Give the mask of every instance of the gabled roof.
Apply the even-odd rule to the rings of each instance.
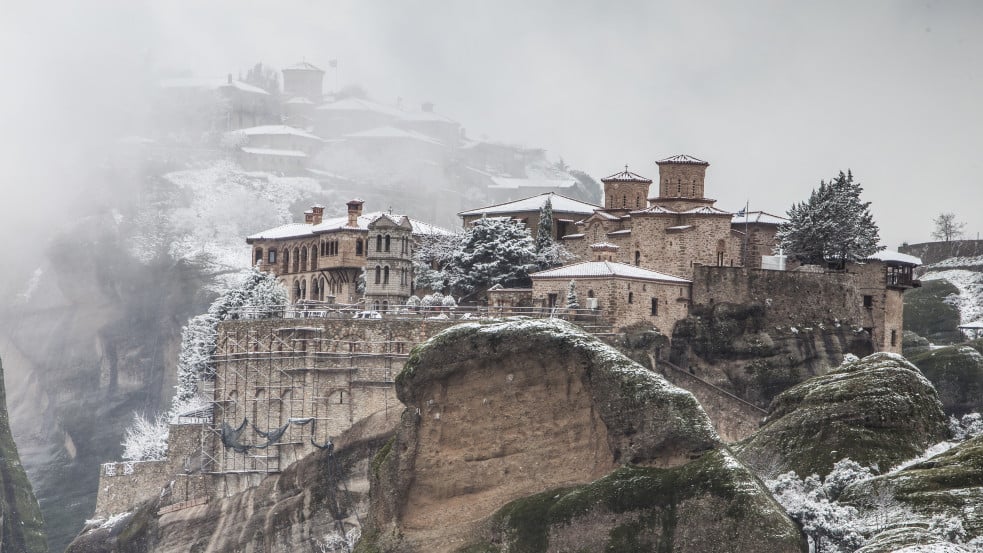
[[[269,95],[269,92],[261,88],[238,80],[234,80],[230,82],[224,78],[176,78],[174,79],[166,79],[160,82],[160,86],[164,88],[189,88],[208,89],[215,90],[226,87],[256,94]]]
[[[692,281],[622,263],[607,261],[587,261],[529,274],[532,279],[541,278],[603,278],[618,277],[672,283],[687,284]]]
[[[656,161],[656,164],[685,164],[708,165],[710,164],[705,161],[686,154],[679,154]]]
[[[341,230],[367,230],[370,223],[382,216],[399,219],[403,216],[377,211],[361,215],[357,219],[355,228],[348,226],[348,215],[323,220],[320,224],[315,225],[304,223],[291,223],[270,229],[265,230],[247,237],[247,241],[275,239],[298,238],[329,232]],[[454,233],[446,229],[406,217],[413,228],[413,234],[430,234],[449,235]]]
[[[510,213],[539,211],[549,200],[554,213],[570,213],[582,215],[589,215],[601,207],[551,192],[541,194],[505,203],[492,205],[465,211],[458,213],[458,216],[506,214]]]
[[[413,131],[409,131],[390,126],[383,126],[351,134],[345,135],[346,138],[395,138],[415,140],[437,145],[443,146],[445,143],[420,133]]]
[[[404,226],[407,228],[412,228],[412,224],[409,219],[409,218],[404,215],[398,215],[386,212],[383,212],[369,222],[368,226],[375,226],[384,223],[388,223],[389,225],[399,227]]]
[[[651,184],[652,180],[632,172],[628,171],[628,167],[626,164],[625,170],[601,179],[601,182],[635,182]]]
[[[349,97],[344,99],[333,102],[320,105],[315,109],[327,111],[366,111],[384,114],[396,118],[400,118],[403,113],[394,107],[383,104],[362,98]]]
[[[630,213],[637,214],[643,214],[647,213],[656,214],[670,214],[674,215],[679,213],[679,212],[665,208],[661,206],[651,206],[644,209],[633,211]]]
[[[323,73],[325,71],[305,61],[301,62],[293,65],[283,69],[283,71],[314,71]]]
[[[756,224],[779,225],[789,222],[786,218],[761,211],[751,211],[744,215],[739,212],[734,214],[732,221],[732,224]]]
[[[679,213],[688,214],[701,214],[724,215],[732,215],[732,213],[724,210],[719,209],[715,207],[709,206],[702,206],[695,208],[691,209],[682,211]]]
[[[321,138],[305,131],[301,129],[284,125],[264,125],[254,127],[244,128],[232,132],[238,132],[248,136],[279,135],[289,135],[296,136],[313,140],[321,141]]]

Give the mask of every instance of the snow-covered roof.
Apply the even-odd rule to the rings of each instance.
[[[964,324],[957,326],[961,329],[974,330],[983,330],[983,320],[976,321]]]
[[[188,88],[217,89],[225,87],[231,87],[246,92],[265,95],[269,95],[269,92],[259,87],[237,80],[229,81],[223,78],[176,78],[174,79],[166,79],[160,82],[160,86],[164,88]]]
[[[618,230],[605,233],[610,236],[615,236],[628,235],[632,233],[631,229],[624,229],[622,230]]]
[[[672,164],[670,163],[688,164],[709,165],[709,163],[705,161],[686,154],[679,154],[656,161],[657,164]]]
[[[298,96],[296,97],[292,97],[284,103],[291,104],[314,104],[311,100],[305,97]]]
[[[245,153],[256,155],[287,157],[304,158],[308,157],[306,153],[301,151],[265,148],[247,147],[242,147],[241,151]]]
[[[317,234],[341,230],[367,230],[370,223],[382,216],[393,218],[398,221],[402,216],[379,211],[362,214],[356,219],[356,227],[348,226],[348,215],[323,220],[322,222],[316,225],[305,223],[291,223],[256,233],[247,237],[247,241],[260,240],[294,238],[300,238]],[[446,229],[410,218],[409,219],[413,229],[413,234],[430,234],[449,235],[454,233]]]
[[[305,131],[301,129],[284,125],[264,125],[240,129],[233,132],[239,132],[247,136],[278,135],[289,135],[321,141],[321,138]]]
[[[445,143],[420,133],[413,131],[409,131],[390,126],[383,126],[347,135],[346,138],[401,138],[421,141],[437,145],[443,146]]]
[[[305,61],[301,62],[285,68],[284,67],[283,71],[317,71],[323,73],[325,72],[323,70]]]
[[[531,278],[593,278],[616,277],[628,278],[672,283],[687,284],[691,281],[670,275],[622,263],[607,261],[587,261],[529,274]]]
[[[639,210],[633,211],[630,213],[637,214],[643,213],[658,214],[678,214],[679,212],[672,210],[666,208],[661,206],[652,206],[647,208]]]
[[[867,257],[868,260],[875,260],[885,262],[890,262],[914,265],[921,265],[922,261],[920,258],[895,251],[887,250],[882,250]]]
[[[450,118],[432,111],[406,111],[401,113],[401,120],[412,122],[432,122],[430,121],[458,124],[458,122]]]
[[[591,244],[590,247],[592,249],[620,249],[620,246],[607,242],[598,242],[600,243]]]
[[[624,171],[616,173],[601,179],[602,182],[638,182],[651,184],[652,180],[632,172],[628,171],[628,166],[626,165]]]
[[[731,215],[732,213],[715,207],[709,206],[702,206],[695,208],[691,209],[682,211],[679,213],[690,214],[703,214],[726,215]]]
[[[333,111],[366,111],[385,114],[395,118],[402,118],[402,112],[394,107],[369,100],[360,98],[351,97],[318,106],[316,110]]]
[[[746,216],[739,213],[735,213],[731,223],[735,224],[761,224],[780,225],[788,222],[788,219],[762,211],[749,211]]]
[[[561,213],[571,213],[585,215],[589,215],[601,207],[577,200],[552,192],[548,192],[537,195],[509,202],[469,210],[458,213],[458,216],[504,214],[520,212],[528,212],[539,211],[549,200],[554,214]]]
[[[576,239],[583,238],[585,235],[582,233],[577,233],[573,234],[570,234],[562,236],[561,239]]]
[[[666,231],[667,230],[674,231],[679,231],[686,230],[694,227],[692,226],[694,225],[678,225],[680,226],[675,226],[667,227]]]
[[[573,178],[565,179],[554,179],[542,177],[527,177],[523,178],[505,177],[491,177],[493,184],[489,185],[489,188],[498,189],[540,188],[570,188],[576,185],[577,181]]]

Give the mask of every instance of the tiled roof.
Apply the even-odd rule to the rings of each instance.
[[[735,213],[732,222],[734,224],[763,224],[780,225],[788,222],[788,219],[765,212],[761,211],[749,211],[746,216],[739,213]]]
[[[315,234],[353,228],[348,226],[348,216],[342,216],[323,220],[318,226],[305,223],[291,223],[270,229],[248,236],[247,240],[298,238],[315,235]],[[446,229],[418,221],[411,218],[410,222],[413,227],[413,234],[444,234],[448,235],[452,233]],[[376,212],[366,213],[357,218],[357,230],[367,230],[369,223],[384,215],[397,220],[402,217],[378,211]]]
[[[657,164],[670,164],[674,163],[681,164],[686,164],[709,165],[709,163],[703,160],[684,154],[679,154],[656,161]]]
[[[291,70],[308,71],[318,71],[324,73],[323,70],[305,61],[301,62],[283,69],[286,71]]]
[[[616,173],[600,180],[603,182],[638,182],[651,184],[652,180],[629,171],[627,164],[624,171]]]
[[[546,203],[548,199],[550,202],[554,213],[571,213],[583,215],[589,215],[601,207],[554,193],[549,192],[505,203],[478,208],[458,213],[458,216],[505,214],[509,213],[539,211]]]
[[[719,209],[715,207],[709,206],[704,206],[700,207],[687,210],[680,212],[686,214],[703,214],[726,215],[731,215],[731,212]]]
[[[622,263],[606,261],[587,261],[529,274],[531,278],[583,278],[618,277],[684,284],[692,281]]]

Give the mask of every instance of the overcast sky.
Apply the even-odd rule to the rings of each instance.
[[[44,219],[41,205],[65,203],[94,185],[84,177],[102,142],[139,114],[147,84],[167,75],[221,76],[246,69],[257,61],[279,68],[304,59],[322,67],[337,58],[339,70],[326,76],[325,88],[360,82],[378,101],[435,102],[437,111],[461,121],[470,135],[540,147],[599,178],[629,164],[632,171],[656,177],[655,159],[684,152],[710,161],[706,193],[733,211],[745,204],[780,214],[825,179],[848,167],[864,185],[886,246],[930,240],[931,219],[941,211],[954,211],[971,238],[983,232],[983,187],[979,182],[983,126],[983,2],[734,2],[488,1],[292,2],[91,0],[55,3],[4,1],[0,32],[0,58],[6,78],[0,94],[1,231],[6,235]]]

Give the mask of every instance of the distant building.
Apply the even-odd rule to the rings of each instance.
[[[312,64],[304,62],[282,69],[283,79],[283,92],[288,99],[299,98],[304,98],[314,103],[321,103],[323,95],[323,79],[325,72]]]
[[[472,209],[458,213],[466,227],[483,217],[508,217],[523,223],[532,236],[536,236],[538,231],[540,211],[549,201],[553,214],[553,220],[554,240],[576,231],[576,223],[592,215],[600,206],[584,202],[552,192],[547,192],[510,202]]]
[[[414,292],[413,281],[413,224],[407,216],[382,213],[368,223],[368,254],[366,262],[365,306],[373,310],[386,312],[393,306],[403,306]]]
[[[234,131],[242,136],[242,143],[238,150],[237,156],[241,165],[248,170],[288,174],[301,174],[308,166],[309,159],[319,150],[323,143],[322,139],[301,129],[283,125],[266,125]]]

